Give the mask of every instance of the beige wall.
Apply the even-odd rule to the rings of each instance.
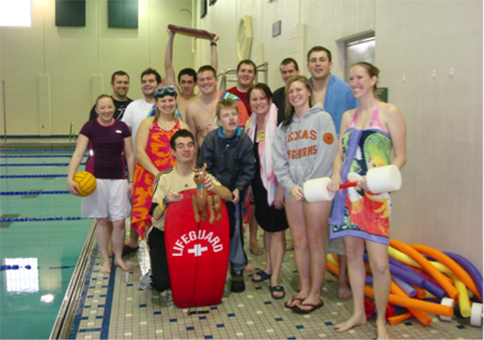
[[[109,83],[112,72],[122,69],[131,76],[130,98],[137,99],[142,96],[139,76],[146,67],[154,67],[164,77],[164,54],[168,35],[165,30],[168,24],[191,26],[192,4],[190,0],[139,0],[139,29],[115,29],[107,27],[107,0],[86,1],[86,27],[80,28],[55,27],[55,0],[32,0],[32,27],[0,27],[0,79],[5,81],[7,124],[7,135],[68,135],[71,121],[75,123],[74,132],[78,132],[82,125],[86,121],[94,100],[101,92],[112,93]],[[192,39],[181,36],[175,39],[174,66],[176,71],[193,65]],[[3,136],[3,102],[1,106],[2,117],[0,124],[0,131]]]
[[[405,242],[426,244],[442,251],[453,251],[469,259],[482,271],[483,260],[482,185],[482,97],[483,93],[482,78],[482,1],[386,1],[282,0],[218,0],[214,6],[208,8],[208,15],[201,21],[197,13],[197,27],[219,33],[220,70],[236,66],[238,59],[236,49],[237,28],[241,17],[251,15],[253,25],[253,47],[264,45],[264,61],[269,62],[269,85],[274,89],[283,84],[277,67],[284,57],[294,56],[307,76],[305,58],[306,50],[315,45],[327,46],[334,54],[333,74],[344,76],[344,53],[337,41],[374,30],[376,39],[375,63],[381,70],[380,85],[389,88],[389,101],[399,106],[405,117],[408,127],[408,161],[403,171],[404,186],[400,192],[393,195],[394,202],[391,237]],[[199,45],[195,62],[198,67],[209,59],[209,49]],[[282,20],[282,35],[272,38],[272,23]],[[259,64],[259,53],[255,52],[251,57]],[[452,68],[455,76],[449,75]],[[435,69],[436,78],[431,77]]]

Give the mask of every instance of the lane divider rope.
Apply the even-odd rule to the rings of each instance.
[[[33,166],[67,166],[70,164],[68,163],[34,163],[30,164],[26,163],[20,163],[18,164],[0,164],[0,167],[8,167]],[[87,163],[80,163],[80,165],[84,165]]]
[[[64,221],[83,220],[88,218],[80,217],[51,217],[41,218],[31,217],[27,217],[25,218],[3,218],[5,219],[0,218],[0,222],[28,222],[49,221]]]
[[[45,174],[43,175],[0,175],[0,179],[5,178],[52,178],[63,177],[67,177],[67,175],[65,174]]]
[[[63,155],[0,155],[0,158],[71,158],[72,156],[72,154],[67,154]],[[88,155],[86,154],[85,153],[83,157],[85,157]]]
[[[32,195],[51,194],[70,194],[70,192],[68,191],[8,191],[6,192],[0,192],[0,196],[5,195]]]
[[[0,148],[0,152],[13,151],[51,151],[55,152],[60,151],[73,151],[76,149],[72,148],[55,148],[37,149],[33,148],[29,149],[18,149],[12,148],[14,149],[8,148]]]

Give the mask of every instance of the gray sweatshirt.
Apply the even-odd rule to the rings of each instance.
[[[290,198],[290,191],[293,187],[298,186],[302,188],[305,181],[316,178],[331,176],[333,162],[336,155],[338,142],[333,121],[330,115],[324,111],[322,103],[317,103],[299,118],[296,114],[293,115],[292,122],[287,126],[283,127],[281,123],[277,129],[273,141],[273,154],[274,172],[278,181],[285,190],[285,196]]]

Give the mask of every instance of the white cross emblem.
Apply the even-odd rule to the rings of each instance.
[[[209,249],[206,247],[201,247],[200,244],[196,244],[193,249],[188,249],[188,253],[193,253],[196,257],[201,256],[203,251],[207,251]]]

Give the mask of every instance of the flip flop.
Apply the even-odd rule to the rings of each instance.
[[[305,304],[295,305],[295,309],[294,307],[293,310],[295,313],[302,314],[308,314],[324,306],[324,303],[321,299],[320,302],[317,304],[316,305],[312,304]],[[302,309],[300,308],[301,306],[306,307],[312,307],[311,309],[307,310]]]
[[[134,248],[127,245],[125,245],[123,249],[122,256],[125,256],[135,252],[138,251],[139,247],[136,247]]]
[[[263,282],[270,279],[271,278],[271,274],[269,274],[262,270],[256,272],[256,276],[257,275],[261,278],[257,279],[252,278],[252,281],[255,282],[260,283],[258,282]]]
[[[301,302],[305,300],[306,299],[295,297],[297,296],[293,296],[291,299],[291,300],[285,302],[284,306],[289,309],[295,310],[294,309],[299,305],[293,304],[296,300],[297,301],[301,301]],[[289,303],[290,303],[294,305],[289,305]]]
[[[283,299],[285,297],[285,293],[284,286],[270,286],[270,290],[272,298],[277,299]],[[284,294],[281,296],[276,296],[274,293],[276,292],[281,292]]]

